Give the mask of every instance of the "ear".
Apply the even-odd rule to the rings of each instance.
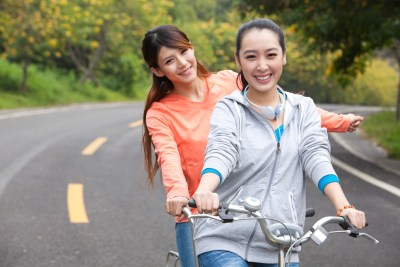
[[[241,66],[240,61],[235,52],[235,60],[238,71],[239,73],[241,70]]]
[[[160,78],[166,75],[162,72],[162,71],[157,68],[151,67],[151,72],[158,77],[160,77]]]
[[[283,65],[286,65],[287,61],[286,59],[286,55],[284,55],[283,60]]]

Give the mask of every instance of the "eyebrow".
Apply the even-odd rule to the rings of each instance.
[[[161,58],[161,61],[164,62],[169,59],[173,59],[175,55],[174,54],[170,54],[168,55],[163,58]],[[190,49],[188,48],[172,48],[180,51],[187,49]]]
[[[246,50],[242,53],[244,54],[249,53],[254,53],[258,51],[258,50],[250,49],[251,50]],[[271,51],[280,50],[278,48],[270,48],[265,51],[269,52]]]

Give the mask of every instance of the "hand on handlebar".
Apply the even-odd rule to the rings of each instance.
[[[350,120],[350,124],[347,130],[348,132],[352,132],[356,131],[359,126],[364,119],[362,116],[355,115],[351,113],[345,115],[343,116]]]
[[[219,205],[219,199],[218,194],[214,193],[210,191],[196,191],[193,197],[196,203],[198,212],[201,213],[210,213],[214,215],[216,215],[218,211]]]
[[[188,200],[186,197],[182,197],[178,196],[170,199],[167,199],[166,206],[166,212],[172,216],[181,216],[182,214],[182,208],[185,206],[187,206]]]
[[[365,213],[356,209],[352,208],[353,209],[345,209],[341,212],[340,216],[347,217],[349,218],[351,223],[359,229],[361,229],[366,226],[366,222]]]

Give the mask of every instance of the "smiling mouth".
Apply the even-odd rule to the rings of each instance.
[[[189,73],[192,68],[192,66],[189,67],[180,73],[178,74],[180,75],[184,75]]]
[[[261,81],[265,81],[269,79],[272,75],[273,74],[267,74],[269,75],[259,76],[255,76],[255,78]]]

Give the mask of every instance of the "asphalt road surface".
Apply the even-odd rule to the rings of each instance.
[[[0,112],[0,267],[93,267],[164,266],[168,250],[176,250],[173,219],[166,214],[164,208],[165,194],[158,179],[154,190],[149,190],[145,180],[141,147],[142,126],[140,122],[144,103],[133,103],[77,106],[40,110],[29,110],[10,113]],[[360,179],[355,175],[337,167],[343,188],[353,204],[366,212],[369,224],[366,231],[381,241],[377,246],[363,238],[354,239],[342,234],[332,235],[320,247],[308,242],[303,248],[301,256],[302,266],[398,266],[400,211],[400,197]],[[359,159],[332,140],[332,155],[339,160],[380,179],[399,187],[400,177],[374,164]],[[317,213],[315,217],[307,219],[308,226],[322,216],[331,215],[335,212],[326,198],[309,182],[308,187],[308,206],[316,208]]]

